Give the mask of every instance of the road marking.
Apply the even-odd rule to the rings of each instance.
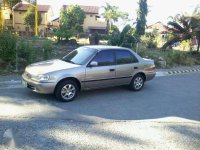
[[[200,72],[200,68],[192,68],[194,69],[189,69],[183,70],[179,69],[181,70],[168,71],[167,73],[171,75],[181,74],[185,73],[189,73]]]

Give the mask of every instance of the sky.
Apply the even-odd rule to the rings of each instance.
[[[174,16],[179,13],[184,13],[186,12],[190,14],[194,11],[195,8],[198,4],[200,7],[200,0],[147,0],[148,6],[148,10],[149,10],[147,18],[147,25],[150,25],[159,21],[164,22],[162,23],[167,24],[169,16]],[[58,17],[60,8],[63,4],[67,5],[71,4],[75,4],[91,6],[100,6],[98,7],[104,6],[106,2],[110,3],[112,5],[118,6],[121,11],[129,13],[129,17],[133,23],[136,19],[136,11],[138,8],[138,0],[38,0],[38,4],[46,4],[51,5],[54,13],[54,18]],[[101,8],[100,11],[102,11]]]

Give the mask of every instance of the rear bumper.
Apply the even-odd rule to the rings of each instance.
[[[22,83],[24,83],[24,86],[30,89],[35,92],[45,94],[50,94],[54,93],[54,88],[55,90],[56,83],[42,82],[44,83],[34,81],[30,78],[27,78],[23,73],[22,78]]]
[[[146,77],[146,81],[152,80],[156,75],[156,71],[152,71],[154,72],[145,72]]]

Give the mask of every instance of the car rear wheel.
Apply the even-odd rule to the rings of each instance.
[[[58,84],[57,88],[56,86],[55,94],[56,98],[57,98],[62,101],[65,102],[69,102],[73,100],[74,100],[74,99],[78,94],[78,90],[79,92],[77,84],[73,81],[70,80],[66,80]]]
[[[144,77],[140,74],[136,74],[133,78],[129,86],[130,89],[135,91],[139,91],[143,88],[144,84]]]

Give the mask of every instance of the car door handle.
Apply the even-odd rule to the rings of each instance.
[[[134,67],[134,69],[138,69],[138,67]]]
[[[115,71],[115,69],[109,69],[109,71]]]

